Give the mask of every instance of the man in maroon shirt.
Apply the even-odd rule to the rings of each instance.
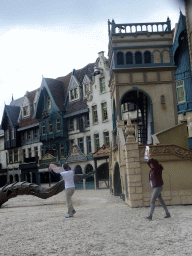
[[[163,167],[158,161],[154,159],[150,157],[150,158],[148,162],[147,162],[149,166],[151,169],[149,175],[149,179],[150,185],[153,189],[153,193],[151,199],[151,209],[149,214],[146,218],[150,220],[152,220],[152,216],[155,208],[155,202],[157,198],[163,207],[166,213],[165,218],[167,218],[171,217],[171,216],[163,199],[162,198],[161,193],[163,189],[163,184],[162,173]]]

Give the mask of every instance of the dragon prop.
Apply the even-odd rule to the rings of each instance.
[[[33,195],[38,197],[42,199],[46,199],[55,195],[63,191],[65,188],[64,180],[62,179],[53,186],[48,188],[47,187],[43,187],[39,185],[33,183],[29,183],[25,181],[21,182],[17,182],[7,185],[4,186],[0,188],[0,206],[12,198],[21,195]],[[91,172],[87,174],[75,174],[74,176],[74,180],[75,184],[93,175],[94,173],[95,172]]]

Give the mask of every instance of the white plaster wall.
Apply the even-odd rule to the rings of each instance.
[[[0,162],[2,165],[2,169],[6,168],[7,167],[6,160],[6,152],[8,152],[4,150],[4,134],[0,136]]]
[[[90,115],[90,131],[92,143],[92,151],[95,152],[94,137],[94,133],[99,133],[100,148],[104,143],[104,139],[103,132],[108,131],[109,131],[109,133],[110,143],[112,140],[112,110],[111,99],[108,85],[110,77],[109,70],[108,66],[105,64],[106,60],[104,56],[104,52],[99,52],[99,57],[96,63],[99,68],[103,69],[103,73],[105,78],[105,85],[106,91],[103,93],[100,92],[100,75],[95,75],[95,80],[92,86],[92,100],[88,102],[89,111]],[[102,109],[101,104],[106,101],[107,105],[108,117],[108,121],[103,122],[102,119]],[[93,124],[92,105],[97,105],[98,120],[98,124]]]

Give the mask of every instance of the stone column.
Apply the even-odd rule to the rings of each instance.
[[[127,202],[130,207],[139,207],[143,206],[143,201],[142,184],[141,167],[140,169],[139,151],[138,142],[136,142],[134,135],[133,135],[135,131],[134,126],[131,122],[129,118],[128,119],[128,123],[126,127],[125,133],[128,135],[126,140],[125,147],[125,153],[126,167],[128,188],[129,198]]]

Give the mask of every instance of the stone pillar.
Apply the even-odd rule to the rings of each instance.
[[[139,207],[143,206],[143,200],[142,181],[141,170],[140,166],[139,153],[139,149],[138,142],[136,142],[135,138],[133,135],[135,131],[134,127],[131,123],[130,119],[128,119],[128,123],[126,126],[126,131],[125,131],[128,136],[127,137],[125,145],[125,158],[126,162],[127,184],[128,189],[129,197],[127,200],[128,205],[131,207]]]

